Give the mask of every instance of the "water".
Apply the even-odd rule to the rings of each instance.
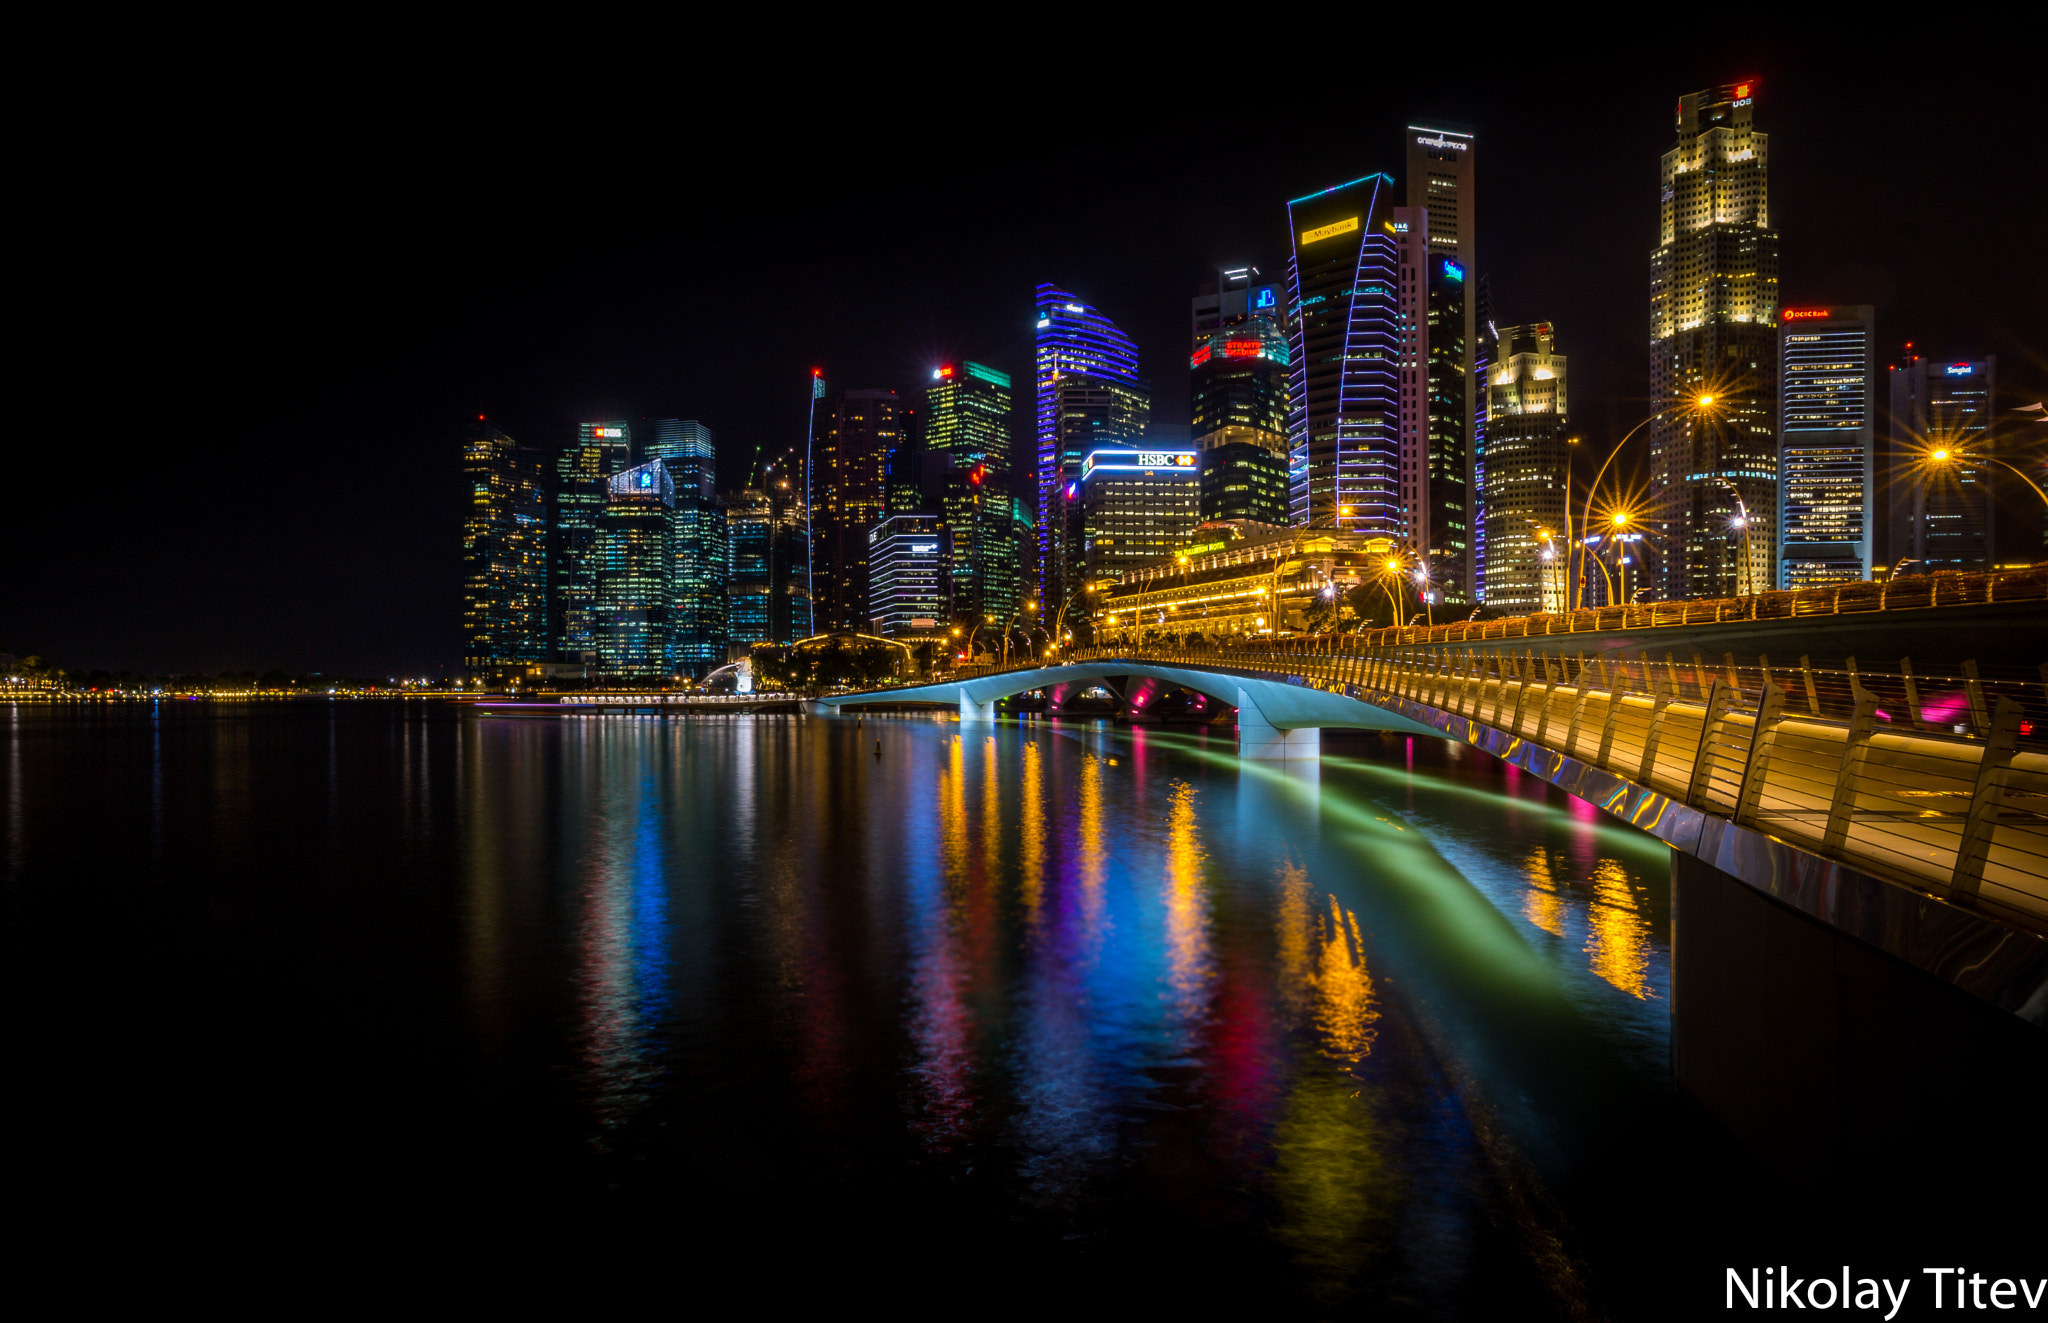
[[[1402,738],[1331,739],[1320,765],[1239,764],[1230,734],[1075,725],[980,728],[914,718],[477,719],[449,706],[171,704],[10,710],[1,725],[13,1133],[35,1136],[19,1190],[181,1243],[195,1228],[259,1240],[288,1261],[324,1264],[384,1228],[470,1241],[532,1272],[571,1243],[616,1251],[618,1272],[747,1273],[778,1299],[887,1280],[891,1292],[1000,1306],[1086,1287],[1098,1303],[1268,1306],[1433,1317],[1600,1312],[1646,1272],[1702,1135],[1668,1088],[1669,864],[1664,846],[1469,748]]]

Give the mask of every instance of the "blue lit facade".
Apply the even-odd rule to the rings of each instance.
[[[1377,174],[1288,202],[1293,251],[1289,273],[1293,367],[1289,424],[1289,520],[1296,526],[1324,527],[1401,539],[1404,532],[1401,492],[1400,312],[1396,239],[1392,231],[1393,185],[1389,176]]]
[[[1078,535],[1078,512],[1070,508],[1069,491],[1079,480],[1083,457],[1098,445],[1139,436],[1150,422],[1151,388],[1139,378],[1135,343],[1100,311],[1052,284],[1040,284],[1036,291],[1036,399],[1037,527],[1041,599],[1054,611],[1067,594],[1083,556]]]
[[[670,534],[676,489],[662,461],[655,460],[617,472],[608,480],[605,510],[599,521],[596,540],[596,599],[594,608],[599,674],[608,678],[660,677],[672,673],[674,663],[670,644],[673,586]]]
[[[664,419],[639,424],[643,460],[661,462],[671,479],[674,494],[669,533],[671,603],[668,627],[668,652],[675,669],[696,674],[725,662],[729,645],[728,584],[731,574],[731,550],[726,510],[716,497],[716,454],[712,429],[692,420]]]

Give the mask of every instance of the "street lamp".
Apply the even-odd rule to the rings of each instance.
[[[1667,406],[1652,413],[1635,424],[1616,444],[1603,462],[1587,489],[1581,521],[1581,528],[1590,527],[1592,502],[1601,480],[1609,467],[1620,451],[1637,432],[1657,419],[1675,410],[1695,415],[1711,413],[1717,404],[1724,405],[1726,400],[1714,393],[1702,393],[1696,397]],[[1580,552],[1581,560],[1581,574],[1573,577],[1567,585],[1568,591],[1576,589],[1576,602],[1568,601],[1567,606],[1575,609],[1577,604],[1582,604],[1583,590],[1576,581],[1583,576],[1583,564],[1586,553],[1582,547]]]
[[[2017,476],[2048,505],[2048,493],[2021,469],[2007,462],[1985,454],[1938,448],[1927,453],[1924,460],[1932,467],[1984,463],[1997,464]]]

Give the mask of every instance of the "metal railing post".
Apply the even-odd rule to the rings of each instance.
[[[1651,718],[1635,777],[1646,788],[1654,789],[1656,757],[1661,740],[1666,711],[1672,699],[1672,694],[1653,675],[1651,684],[1653,705]],[[1676,689],[1675,666],[1671,679],[1671,689]]]
[[[1910,658],[1901,657],[1900,670],[1904,683],[1909,720],[1914,729],[1926,729],[1921,714],[1921,706],[1917,685],[1912,671]]]
[[[1972,732],[1981,738],[1989,735],[1990,723],[1986,713],[1985,699],[1977,665],[1974,660],[1965,660],[1962,665],[1966,681],[1966,689],[1971,717]]]
[[[1818,717],[1821,713],[1813,673],[1808,655],[1802,655],[1800,659],[1800,667],[1804,683],[1804,687],[1811,715]]]
[[[1705,808],[1705,791],[1711,783],[1712,745],[1728,710],[1740,691],[1717,677],[1708,695],[1699,738],[1688,782],[1685,802],[1699,808]]]
[[[1851,681],[1856,708],[1850,722],[1823,839],[1822,853],[1838,857],[1843,854],[1854,807],[1855,790],[1874,722],[1877,698],[1857,682],[1852,670]]]
[[[1608,767],[1618,716],[1622,703],[1624,689],[1617,689],[1611,682],[1606,685],[1607,700],[1600,743],[1595,759],[1596,765],[1604,769]]]
[[[1953,894],[1976,895],[1980,891],[1993,833],[1999,819],[2004,791],[2017,750],[2017,740],[2021,714],[2020,706],[2008,697],[2000,696],[1977,772],[1967,820],[1958,848],[1950,889]]]

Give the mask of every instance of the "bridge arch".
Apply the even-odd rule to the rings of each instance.
[[[1109,659],[1004,673],[959,681],[818,699],[818,709],[833,712],[875,704],[918,703],[957,707],[963,722],[993,721],[993,703],[1016,694],[1067,683],[1094,682],[1117,676],[1146,676],[1206,695],[1237,709],[1241,755],[1248,757],[1274,759],[1318,757],[1321,729],[1386,730],[1441,739],[1444,733],[1401,715],[1342,693],[1224,668],[1204,668],[1136,660]]]

